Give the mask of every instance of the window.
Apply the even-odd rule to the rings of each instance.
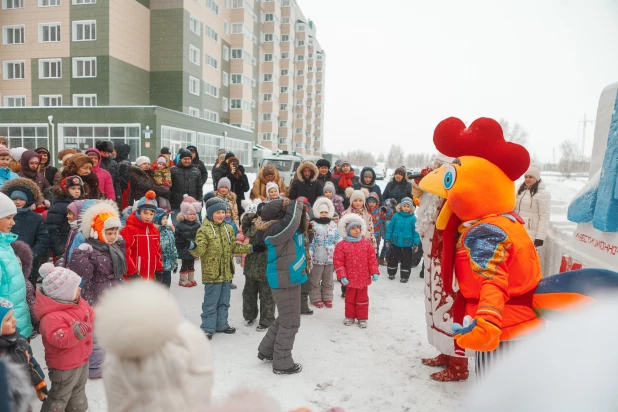
[[[271,53],[266,53],[268,54],[264,54],[264,62],[272,62],[273,60],[273,54]]]
[[[298,76],[300,76],[304,75],[304,70],[298,70],[297,73]]]
[[[233,109],[241,109],[249,111],[251,111],[251,104],[249,101],[242,99],[230,99],[230,108]]]
[[[5,45],[24,44],[24,39],[25,25],[19,25],[17,26],[3,26],[3,44]]]
[[[280,92],[282,93],[286,93],[288,92],[288,88],[287,86],[283,86],[280,88]]]
[[[230,57],[230,50],[227,46],[223,46],[223,59],[226,61],[228,61]]]
[[[288,109],[288,105],[286,104],[280,104],[280,110],[283,111],[287,111]]]
[[[297,31],[300,32],[304,32],[305,30],[305,25],[303,24],[299,24],[297,28]]]
[[[205,85],[205,93],[214,97],[218,97],[219,95],[219,88],[211,84],[206,82]]]
[[[223,97],[222,100],[222,109],[224,112],[228,112],[228,99],[227,97]]]
[[[301,119],[303,118],[303,114],[302,113],[298,113],[297,115],[296,113],[296,119]]]
[[[282,0],[282,7],[289,7],[291,3],[291,0]]]
[[[296,134],[302,134],[302,130],[304,129],[301,128],[296,128],[295,131]]]
[[[96,40],[96,20],[90,20],[86,21],[73,21],[72,26],[72,41],[92,41]]]
[[[218,42],[219,40],[219,36],[218,34],[213,28],[208,25],[206,25],[205,28],[206,36],[210,37],[213,41]]]
[[[262,120],[265,122],[269,122],[272,121],[272,114],[270,113],[264,113],[262,116]]]
[[[296,90],[302,90],[304,89],[304,85],[303,84],[299,84],[296,86]]]
[[[232,74],[231,77],[231,83],[234,84],[242,84],[250,88],[253,87],[253,80],[247,76],[242,74]]]
[[[256,101],[254,100],[252,100],[251,104],[251,108],[255,108],[256,106]]]
[[[208,54],[205,54],[205,58],[206,64],[210,66],[215,69],[218,69],[218,60],[216,59],[212,56]]]
[[[73,0],[73,5],[91,4],[96,4],[96,0]]]
[[[284,42],[289,42],[290,40],[290,36],[286,34],[285,34],[281,36],[281,41]]]
[[[73,106],[87,106],[85,107],[93,106],[97,106],[97,95],[95,94],[74,94],[73,97]]]
[[[169,147],[175,152],[174,148],[186,147],[189,145],[196,145],[196,132],[194,131],[179,128],[167,126],[161,126],[161,142],[162,146]]]
[[[56,6],[60,6],[60,0],[39,0],[39,7],[45,7]]]
[[[273,42],[274,40],[274,35],[271,33],[265,33],[264,36],[264,42]]]
[[[232,57],[232,59],[242,59],[243,57],[243,49],[232,49],[231,53]]]
[[[226,140],[226,149],[234,153],[239,160],[239,163],[243,165],[251,165],[251,156],[253,148],[253,142],[244,140],[229,138],[229,136]],[[221,147],[222,146],[217,146],[217,149]],[[210,162],[213,164],[216,162]]]
[[[0,135],[9,138],[9,147],[23,147],[29,150],[33,150],[38,147],[48,147],[48,126],[46,123],[42,124],[31,123],[29,124],[0,124]]]
[[[195,117],[200,117],[200,110],[196,108],[193,107],[189,107],[189,115]]]
[[[224,26],[223,24],[224,29],[224,33],[225,35],[229,35],[230,34],[229,31],[229,22],[226,20],[224,20]]]
[[[97,76],[97,57],[88,57],[86,58],[73,58],[73,78],[92,78]]]
[[[299,40],[297,46],[300,47],[304,46],[305,45],[305,41],[303,40]]]
[[[129,160],[133,161],[140,156],[141,146],[140,124],[58,124],[59,138],[59,150],[70,148],[85,150],[94,146],[96,140],[110,140],[116,143],[122,142],[128,144],[130,148]]]
[[[11,9],[24,8],[24,0],[2,0],[2,3],[3,9]]]
[[[189,92],[192,94],[200,96],[200,81],[196,78],[192,76],[189,76]]]
[[[227,72],[223,71],[222,74],[222,82],[224,86],[229,86],[229,74]]]
[[[289,70],[287,69],[282,69],[281,72],[281,76],[287,76],[289,74]]]
[[[301,99],[297,99],[296,101],[296,105],[300,106],[301,104],[302,106],[303,100]]]
[[[262,133],[261,136],[262,140],[266,141],[270,141],[273,140],[273,133],[267,132],[269,133]]]
[[[201,159],[206,165],[215,164],[217,160],[217,153],[220,148],[223,147],[223,137],[220,135],[211,135],[197,132],[197,149]]]
[[[286,120],[283,120],[279,121],[279,127],[281,127],[286,128],[287,126],[287,122]]]
[[[25,79],[25,75],[24,71],[25,67],[25,61],[3,61],[3,76],[4,80],[14,80]]]
[[[190,18],[190,30],[199,36],[201,36],[201,21],[199,20],[195,17],[191,15]]]
[[[219,15],[219,7],[215,0],[206,0],[206,6],[212,10],[216,15]]]
[[[54,106],[62,106],[62,96],[60,95],[40,95],[39,98],[39,106],[43,106],[47,107]]]
[[[45,60],[41,59],[39,62],[39,79],[45,79],[62,78],[62,63],[61,59],[53,59]]]
[[[272,13],[268,13],[266,14],[265,15],[265,22],[270,22],[274,21],[274,14]]]
[[[61,23],[44,23],[39,25],[39,43],[48,42],[61,42]]]
[[[289,57],[289,52],[282,52],[281,54],[281,58],[284,59],[288,59]]]
[[[303,55],[298,55],[297,57],[297,61],[304,61],[305,56]]]
[[[317,60],[323,60],[323,55],[319,54],[318,53]]]
[[[272,94],[270,93],[267,93],[263,94],[263,100],[264,102],[268,102],[272,101]]]
[[[272,73],[268,73],[263,75],[263,81],[266,82],[272,82],[273,78]]]
[[[198,66],[202,65],[201,64],[201,51],[197,48],[190,44],[189,49],[189,60]]]
[[[9,107],[23,107],[26,105],[25,102],[25,96],[4,96],[4,106]]]
[[[288,16],[284,17],[282,17],[282,24],[289,24],[290,22],[290,17]]]
[[[204,119],[214,122],[219,122],[219,114],[216,112],[204,109]]]

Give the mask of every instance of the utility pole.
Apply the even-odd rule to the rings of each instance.
[[[586,132],[587,124],[590,123],[590,124],[594,124],[596,122],[593,120],[587,120],[586,118],[586,114],[584,113],[583,121],[581,121],[579,122],[583,124],[582,146],[582,155],[585,156],[585,150]]]

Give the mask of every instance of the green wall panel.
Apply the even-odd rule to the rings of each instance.
[[[184,9],[169,9],[167,10],[151,10],[151,31],[150,35],[151,47],[151,72],[172,71],[183,71],[183,35],[184,15]]]
[[[185,77],[188,83],[188,76],[181,71],[150,72],[150,104],[168,108],[173,110],[182,111],[183,109],[183,84]]]
[[[147,8],[150,8],[150,0],[136,0],[137,2],[141,4]]]
[[[106,106],[110,104],[110,72],[109,68],[110,56],[97,56],[97,77],[93,78],[71,78],[71,86],[70,90],[71,94],[97,94],[97,105],[102,106]]]
[[[109,66],[110,105],[122,105],[126,106],[137,105],[150,105],[150,73],[147,71],[127,63],[114,57],[110,57]]]
[[[62,105],[72,105],[72,100],[70,92],[71,76],[71,58],[62,58],[62,77],[59,79],[39,79],[39,59],[32,59],[31,64],[32,106],[39,106],[39,95],[62,95]]]

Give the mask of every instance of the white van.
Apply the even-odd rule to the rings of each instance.
[[[303,157],[296,155],[291,155],[285,152],[280,154],[278,153],[264,158],[261,165],[262,167],[269,164],[274,166],[278,171],[281,178],[283,178],[288,189],[296,174],[297,169],[303,161]]]

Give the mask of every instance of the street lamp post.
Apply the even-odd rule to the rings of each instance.
[[[51,116],[48,116],[48,121],[51,127],[51,134],[52,138],[51,139],[51,156],[50,154],[51,159],[50,160],[53,165],[55,165],[56,156],[55,153],[55,132],[53,120],[54,119],[53,115],[49,115]]]

